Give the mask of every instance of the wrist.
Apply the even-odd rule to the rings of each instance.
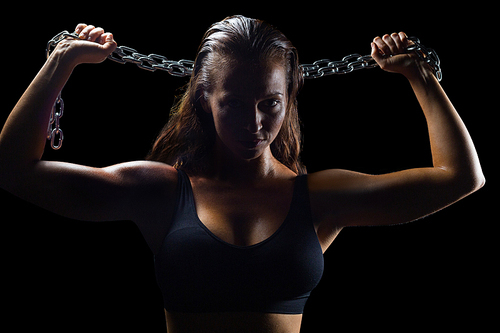
[[[411,82],[426,82],[433,77],[435,77],[434,73],[432,69],[426,62],[421,60],[417,60],[414,64],[413,66],[409,67],[405,73],[401,73]]]
[[[75,56],[72,51],[71,43],[67,43],[63,42],[60,42],[51,54],[49,58],[57,62],[58,66],[71,71],[78,65],[81,64],[77,60]]]
[[[73,71],[77,64],[72,57],[69,56],[64,48],[56,49],[52,52],[44,65],[41,70],[42,71],[38,74],[42,74],[46,85],[57,94],[60,92],[71,75]]]

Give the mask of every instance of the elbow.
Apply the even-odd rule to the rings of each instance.
[[[485,176],[483,172],[480,164],[478,160],[477,162],[473,164],[473,166],[470,171],[470,188],[471,192],[469,193],[472,193],[480,189],[485,185],[486,181]]]
[[[15,189],[18,183],[18,181],[19,177],[18,177],[16,172],[11,168],[7,167],[4,165],[0,164],[0,188],[6,191],[11,193],[15,192]]]
[[[479,160],[476,155],[475,158],[466,160],[461,163],[457,163],[452,166],[446,167],[438,167],[447,174],[446,178],[448,184],[457,197],[457,195],[462,198],[475,192],[482,188],[485,184],[486,180]]]
[[[455,176],[455,182],[457,185],[457,191],[464,197],[473,193],[479,190],[485,185],[486,181],[485,177],[482,171],[479,169],[478,171],[465,174],[460,174]]]
[[[13,194],[18,195],[18,189],[25,186],[27,179],[33,178],[29,175],[32,174],[35,164],[36,163],[32,163],[20,164],[3,157],[4,155],[0,154],[0,188],[4,190]]]
[[[471,193],[476,191],[480,189],[485,186],[486,180],[484,175],[481,171],[480,173],[481,174],[475,177],[474,185],[473,189]]]

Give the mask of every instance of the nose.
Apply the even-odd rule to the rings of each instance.
[[[255,106],[254,110],[249,110],[248,114],[245,120],[245,129],[249,131],[251,134],[255,134],[259,132],[262,128],[262,121],[263,119],[261,111],[256,107]]]

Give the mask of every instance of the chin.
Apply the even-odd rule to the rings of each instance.
[[[244,160],[249,160],[247,161],[253,160],[259,157],[263,154],[263,150],[239,150],[237,151],[233,151],[234,154],[240,158]]]
[[[258,158],[262,156],[268,147],[267,140],[263,140],[255,145],[252,145],[247,143],[243,143],[239,141],[233,141],[227,145],[221,141],[218,143],[221,144],[219,147],[220,148],[227,153],[231,154],[235,157],[242,160],[250,161]]]
[[[232,151],[233,155],[243,160],[248,161],[254,160],[261,157],[265,152],[267,147],[264,146],[262,147],[251,149],[243,149],[239,147],[237,149],[233,149]]]

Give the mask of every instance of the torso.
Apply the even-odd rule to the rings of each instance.
[[[250,246],[261,242],[269,238],[280,228],[288,213],[292,201],[294,185],[296,176],[292,171],[277,178],[256,185],[236,186],[226,183],[195,176],[190,177],[198,216],[202,223],[216,236],[225,242],[239,246]],[[194,332],[254,332],[291,333],[300,332],[302,314],[293,315],[270,313],[236,312],[228,313],[170,313],[165,311],[167,321],[168,331],[173,333]],[[151,233],[148,241],[154,253],[159,249],[168,228],[164,228],[161,233]],[[165,214],[173,215],[175,203],[163,209],[158,216]],[[157,227],[162,224],[159,220],[153,223]],[[168,191],[170,198],[173,191]],[[165,219],[163,218],[163,226],[165,226]]]
[[[287,169],[280,178],[265,183],[258,187],[248,188],[229,186],[217,181],[202,177],[190,176],[191,184],[193,188],[198,216],[205,226],[218,237],[228,243],[246,246],[258,243],[270,237],[280,226],[287,214],[293,193],[293,180],[296,175]],[[162,191],[155,191],[154,196],[137,198],[137,211],[135,221],[153,253],[157,253],[169,228],[169,220],[173,218],[175,210],[176,198],[177,171],[171,167],[166,167],[164,180],[166,185]],[[324,252],[334,240],[341,228],[332,236],[322,237],[318,228],[321,221],[315,220],[315,226],[319,240]],[[314,189],[309,187],[313,218],[322,207],[315,202],[316,195]],[[233,223],[237,219],[246,223]],[[158,196],[157,192],[162,192]]]

